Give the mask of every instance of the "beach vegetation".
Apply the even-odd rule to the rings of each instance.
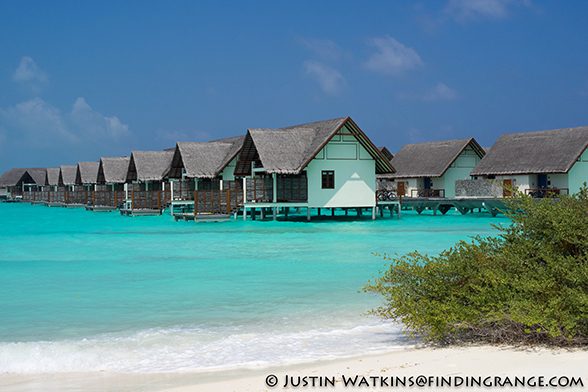
[[[474,236],[468,241],[462,241],[435,256],[415,252],[400,256],[378,255],[386,260],[387,268],[363,287],[363,291],[383,295],[383,304],[368,313],[402,322],[405,327],[405,333],[413,337],[418,336],[427,341],[450,342],[471,340],[489,343],[540,343],[562,345],[582,345],[588,343],[588,190],[585,183],[577,194],[537,200],[516,190],[505,202],[504,213],[510,218],[509,224],[493,225],[498,235],[487,237]]]

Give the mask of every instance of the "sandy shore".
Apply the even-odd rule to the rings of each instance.
[[[494,346],[483,347],[419,348],[396,351],[384,354],[359,356],[342,360],[325,361],[277,367],[205,373],[181,372],[159,373],[74,373],[31,375],[0,375],[0,391],[151,391],[190,392],[234,391],[333,390],[379,390],[402,389],[411,390],[492,389],[502,390],[550,389],[588,389],[588,350],[556,350]],[[584,383],[573,387],[541,387],[540,383],[570,384],[572,377]],[[509,382],[515,383],[515,377],[525,380],[526,386],[510,387]],[[478,379],[492,386],[478,387],[475,383]],[[278,383],[275,387],[268,387],[267,381]],[[416,386],[424,380],[426,387]],[[405,379],[406,385],[398,384]]]

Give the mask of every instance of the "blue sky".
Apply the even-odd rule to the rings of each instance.
[[[350,115],[378,146],[385,145],[394,153],[407,143],[474,137],[484,146],[491,146],[500,134],[588,125],[588,1],[497,0],[440,0],[436,1],[234,2],[4,1],[0,3],[0,173],[13,167],[41,167],[97,160],[103,156],[128,156],[132,150],[157,150],[174,146],[177,141],[204,141],[244,134],[248,128],[275,128]]]

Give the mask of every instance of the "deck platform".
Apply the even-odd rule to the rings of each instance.
[[[192,219],[196,222],[218,222],[229,221],[232,215],[228,214],[209,214],[205,213],[203,214],[195,214],[197,215],[192,214]]]
[[[121,215],[133,217],[138,216],[151,216],[162,215],[162,210],[156,209],[131,209],[121,208],[119,211]]]
[[[87,205],[86,210],[96,212],[110,212],[117,211],[118,208],[114,206],[88,206]]]
[[[401,200],[401,208],[411,208],[417,211],[419,214],[428,209],[433,211],[433,215],[437,215],[437,211],[444,215],[452,208],[454,208],[462,214],[466,214],[469,212],[473,212],[476,208],[480,210],[484,209],[490,213],[493,217],[497,215],[500,211],[500,210],[505,208],[504,202],[498,198],[430,198],[406,197]]]
[[[188,221],[194,220],[194,214],[193,212],[189,213],[183,212],[176,212],[172,213],[173,216],[175,221],[181,220]]]

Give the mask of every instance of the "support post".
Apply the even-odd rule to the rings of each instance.
[[[372,206],[372,220],[375,220],[376,218],[376,208],[378,208],[374,206],[373,208]]]
[[[276,221],[277,219],[277,207],[273,207],[273,220]]]
[[[335,208],[331,208],[331,216],[335,216]]]
[[[272,183],[273,187],[272,192],[272,202],[275,203],[277,202],[277,175],[278,174],[274,173],[272,175]]]
[[[244,205],[243,208],[243,219],[245,222],[247,214],[247,209]]]
[[[311,208],[309,207],[307,207],[307,222],[310,222],[311,218]]]

